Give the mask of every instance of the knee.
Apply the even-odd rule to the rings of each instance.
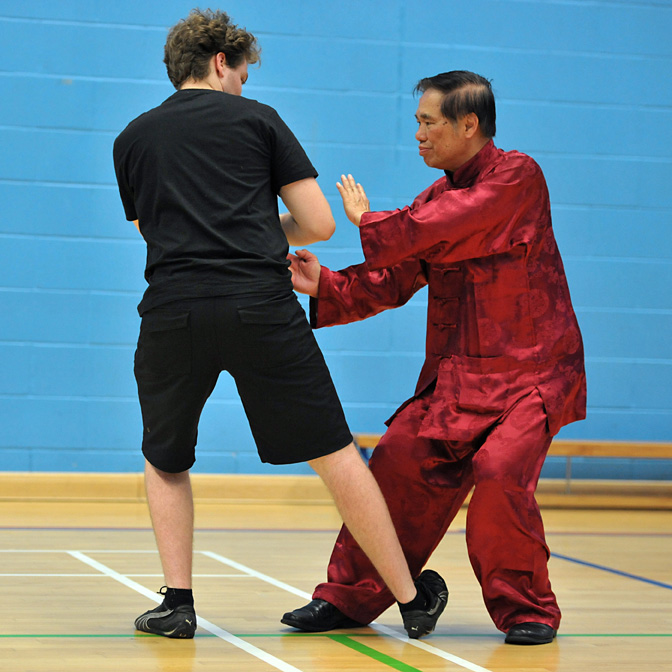
[[[472,463],[473,467],[474,481],[477,488],[486,489],[494,492],[511,490],[515,491],[528,490],[530,479],[525,465],[509,459],[507,455],[501,451],[491,454],[487,446],[483,446],[475,455]]]
[[[347,446],[339,450],[317,458],[308,461],[308,464],[324,482],[328,485],[339,483],[349,479],[356,479],[364,477],[372,478],[368,468],[355,445],[352,443]]]
[[[369,462],[369,467],[379,483],[402,482],[406,483],[417,480],[418,465],[416,460],[407,459],[406,455],[402,452],[390,450],[389,447],[381,445],[374,450]]]
[[[189,469],[177,471],[163,469],[160,467],[153,464],[147,459],[145,461],[145,473],[148,474],[153,475],[165,481],[179,481],[189,479],[190,475],[190,471]]]
[[[321,470],[340,465],[352,462],[354,458],[359,458],[359,454],[353,442],[342,448],[318,457],[307,461],[308,465],[319,474]]]

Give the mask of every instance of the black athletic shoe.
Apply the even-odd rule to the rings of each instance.
[[[432,570],[424,570],[415,582],[417,590],[426,596],[428,607],[424,609],[415,609],[401,613],[404,626],[409,638],[416,639],[432,633],[440,616],[446,607],[448,599],[448,589],[442,577],[436,572]]]
[[[140,615],[135,621],[136,630],[172,638],[180,638],[189,639],[193,638],[197,625],[196,615],[193,607],[188,605],[182,605],[170,610],[163,601],[161,605]]]

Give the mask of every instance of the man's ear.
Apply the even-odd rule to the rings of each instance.
[[[478,117],[475,113],[472,112],[465,115],[461,120],[461,125],[466,138],[472,138],[478,132],[480,125]]]
[[[217,76],[221,78],[223,76],[227,66],[226,56],[223,52],[219,52],[213,57],[214,61],[214,66]]]

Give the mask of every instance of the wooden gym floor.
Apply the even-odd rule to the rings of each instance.
[[[339,525],[337,513],[325,499],[268,502],[250,498],[246,503],[197,499],[194,572],[199,628],[195,640],[177,641],[134,632],[133,619],[152,605],[163,582],[146,507],[141,498],[94,498],[18,499],[5,497],[0,503],[0,594],[2,598],[2,625],[0,629],[0,671],[5,672],[196,672],[212,670],[238,672],[442,671],[505,672],[658,672],[672,670],[672,510],[544,510],[544,518],[551,551],[550,573],[564,616],[557,641],[537,648],[507,646],[487,615],[465,551],[463,510],[428,565],[444,575],[450,588],[449,604],[433,635],[418,642],[406,640],[397,609],[392,607],[371,627],[320,634],[299,634],[278,622],[283,612],[306,603],[315,584],[324,579],[326,563]]]

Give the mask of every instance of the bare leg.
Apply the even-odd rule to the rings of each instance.
[[[388,510],[381,492],[372,474],[362,460],[353,443],[344,449],[309,462],[311,466],[322,479],[332,495],[343,520],[354,538],[376,569],[398,602],[407,603],[415,598],[417,591],[411,576]]]
[[[158,470],[146,461],[145,470],[145,485],[150,513],[164,574],[165,584],[172,588],[191,589],[194,515],[193,502],[189,471],[173,474]]]

